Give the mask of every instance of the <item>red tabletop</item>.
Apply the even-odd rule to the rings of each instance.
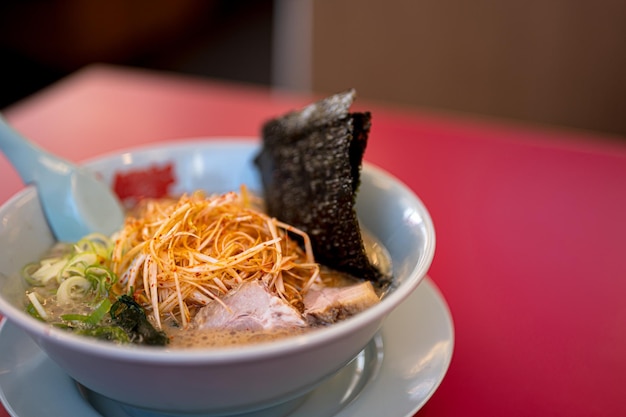
[[[358,100],[356,107],[373,111],[373,126],[365,158],[399,177],[419,195],[432,214],[437,233],[436,255],[429,273],[448,301],[454,319],[456,335],[453,361],[439,389],[417,416],[626,416],[626,187],[626,140],[589,133],[527,126],[460,115],[446,115]],[[118,67],[92,66],[5,110],[5,115],[12,125],[46,149],[76,161],[120,148],[166,140],[212,136],[257,136],[262,121],[310,102],[314,97],[273,92],[264,88]],[[22,187],[21,181],[5,159],[0,156],[0,203]],[[8,414],[0,408],[0,417]]]

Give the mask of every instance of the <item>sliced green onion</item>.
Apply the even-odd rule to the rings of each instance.
[[[124,329],[106,324],[105,319],[111,308],[112,302],[109,298],[109,292],[118,279],[109,267],[114,245],[112,240],[101,234],[90,234],[73,245],[70,244],[53,248],[48,257],[36,263],[26,265],[21,272],[27,284],[48,288],[56,294],[56,301],[58,305],[78,303],[84,306],[93,305],[93,310],[86,314],[65,314],[50,324],[55,326],[95,337],[122,342],[129,342],[129,337]],[[52,316],[47,313],[40,298],[41,294],[30,291],[27,296],[30,301],[26,309],[34,317],[51,323]],[[55,283],[56,290],[47,284]]]
[[[57,290],[57,303],[62,304],[66,304],[78,300],[84,299],[89,293],[89,291],[92,287],[90,281],[81,276],[73,276],[64,280],[59,286]]]
[[[112,303],[107,297],[100,302],[88,317],[86,323],[91,325],[95,325],[101,322],[106,315],[109,311]]]
[[[30,292],[26,294],[28,295],[27,296],[30,301],[32,306],[42,320],[47,320],[48,316],[48,315],[43,306],[39,300],[36,293],[34,292]]]
[[[120,343],[128,343],[131,341],[127,333],[121,327],[113,326],[100,326],[100,327],[80,329],[75,332],[79,334],[97,338],[110,341],[114,341]]]
[[[117,276],[108,268],[104,266],[100,265],[93,265],[88,267],[84,271],[84,276],[93,283],[96,293],[101,296],[106,296],[114,283],[117,281]]]
[[[83,314],[65,314],[60,316],[64,321],[73,322],[79,322],[89,326],[95,326],[99,324],[104,318],[109,311],[112,303],[108,298],[104,298],[106,299],[101,300],[90,314],[87,315]]]
[[[53,258],[45,259],[38,263],[31,263],[26,265],[22,270],[22,275],[29,284],[35,286],[44,286],[51,280],[56,278],[67,262],[67,258],[63,257],[64,258]]]
[[[59,283],[65,279],[72,276],[79,275],[84,275],[84,271],[87,266],[95,264],[100,264],[98,261],[99,258],[97,254],[93,252],[83,252],[76,254],[69,259],[61,270],[57,278]]]
[[[61,315],[61,317],[64,321],[73,322],[77,322],[86,323],[89,318],[89,315],[70,313],[72,314],[67,314]]]
[[[98,233],[93,233],[86,236],[76,243],[75,248],[77,252],[92,252],[103,258],[109,258],[113,250],[114,246],[113,242],[106,236],[102,234]]]

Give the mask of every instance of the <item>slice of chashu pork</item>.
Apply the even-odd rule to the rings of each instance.
[[[248,281],[243,283],[235,290],[224,297],[220,301],[213,301],[199,310],[194,319],[194,326],[200,329],[266,331],[305,327],[318,324],[329,324],[344,319],[361,311],[377,303],[379,298],[370,282],[366,281],[343,287],[333,287],[315,286],[308,291],[304,298],[304,309],[302,313],[278,296],[270,292],[266,286],[260,281]]]
[[[212,301],[198,311],[194,319],[195,327],[202,329],[263,331],[297,327],[306,327],[307,323],[298,310],[281,298],[270,292],[263,282],[256,280],[243,282],[238,288],[230,292],[219,301]]]
[[[344,319],[360,312],[378,303],[379,297],[370,281],[365,281],[347,286],[336,287],[314,286],[304,295],[305,317],[310,324],[329,324]]]

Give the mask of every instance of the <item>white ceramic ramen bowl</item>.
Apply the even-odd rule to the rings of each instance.
[[[361,223],[385,245],[393,260],[394,287],[379,304],[351,318],[320,330],[276,341],[233,348],[182,350],[118,345],[75,335],[39,322],[24,312],[24,285],[18,273],[23,265],[39,258],[53,243],[53,238],[42,213],[35,188],[27,187],[0,207],[0,311],[10,320],[26,331],[47,354],[74,379],[88,389],[117,401],[154,413],[185,415],[280,415],[298,403],[298,399],[333,375],[360,352],[376,334],[386,318],[422,281],[433,259],[435,244],[434,228],[426,208],[411,190],[383,170],[366,163],[362,172],[362,182],[358,196],[357,210]],[[260,191],[260,181],[252,161],[258,150],[257,141],[238,139],[208,140],[199,139],[167,143],[110,154],[90,161],[86,164],[110,182],[115,173],[171,164],[176,180],[172,193],[201,189],[213,192],[237,190],[243,182],[253,190]]]

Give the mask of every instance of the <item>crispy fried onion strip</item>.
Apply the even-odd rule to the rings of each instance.
[[[243,187],[241,193],[230,192],[222,195],[208,196],[200,192],[183,196],[178,200],[146,200],[135,215],[127,217],[124,227],[117,238],[113,255],[113,267],[119,278],[120,291],[129,292],[152,314],[156,325],[161,329],[161,319],[169,314],[183,327],[187,327],[198,308],[213,300],[217,300],[247,280],[262,280],[270,290],[297,308],[301,308],[303,294],[319,276],[319,265],[315,263],[308,235],[301,231],[266,215],[252,206],[250,196]],[[292,232],[302,238],[304,250],[286,232]]]

